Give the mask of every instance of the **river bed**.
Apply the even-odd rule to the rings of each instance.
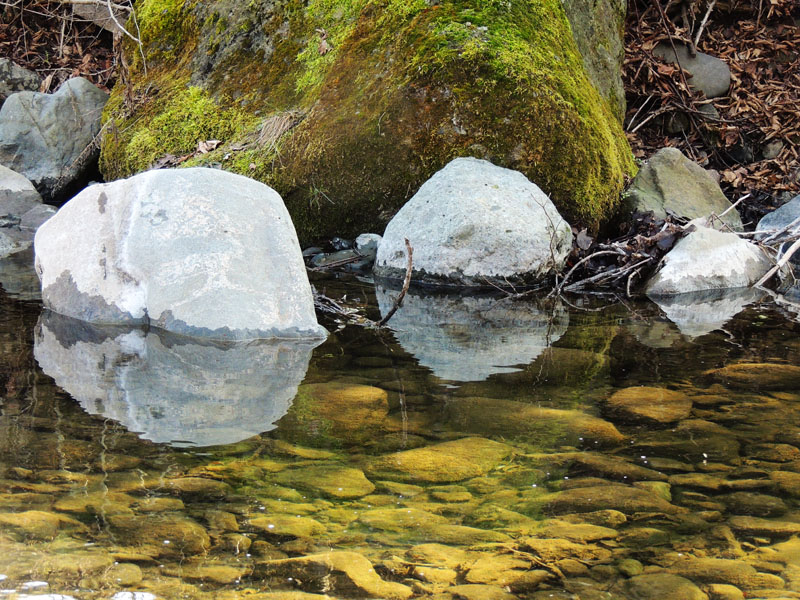
[[[545,300],[425,295],[412,291],[384,331],[328,319],[322,323],[333,333],[323,344],[280,342],[227,345],[198,342],[158,332],[95,327],[43,311],[34,291],[21,284],[0,295],[0,595],[12,598],[216,599],[419,598],[486,600],[520,598],[723,599],[800,598],[800,327],[792,310],[751,294],[707,298],[700,304],[602,303],[585,299]],[[323,278],[315,286],[376,319],[391,306],[396,293],[357,279]]]

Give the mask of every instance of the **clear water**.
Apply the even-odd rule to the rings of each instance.
[[[410,296],[385,331],[325,320],[333,335],[319,346],[284,342],[229,346],[199,343],[154,332],[96,328],[43,312],[31,284],[7,265],[0,270],[7,290],[0,298],[0,593],[8,597],[137,598],[468,598],[796,598],[800,590],[800,339],[793,309],[750,294],[706,299],[701,305],[618,304],[604,308],[587,300],[580,308],[550,301]],[[354,279],[342,282],[331,277],[315,285],[375,319],[392,304],[393,293]]]

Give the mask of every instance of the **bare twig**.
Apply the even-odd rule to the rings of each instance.
[[[552,290],[548,296],[556,295],[560,293],[564,287],[564,286],[576,269],[581,265],[597,257],[605,255],[625,255],[621,252],[612,250],[601,250],[585,257],[577,262],[573,266],[567,273],[561,282]]]
[[[712,0],[709,4],[705,14],[702,20],[695,35],[693,43],[696,48],[711,13],[716,3],[716,0]]]
[[[788,250],[766,274],[756,283],[754,287],[760,287],[782,268],[800,248],[800,238],[792,244]]]
[[[639,267],[653,260],[652,257],[648,257],[634,264],[620,267],[607,271],[602,272],[593,276],[577,282],[564,288],[564,291],[573,291],[585,286],[586,285],[609,279],[618,279]]]
[[[412,271],[412,260],[413,250],[407,238],[404,239],[407,252],[407,264],[405,277],[401,291],[397,298],[396,298],[392,307],[387,313],[377,324],[379,327],[385,325],[391,318],[399,308],[408,290],[410,284]]]

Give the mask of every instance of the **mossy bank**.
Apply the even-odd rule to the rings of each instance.
[[[559,0],[444,0],[430,3],[423,0],[252,0],[248,2],[183,0],[141,0],[135,4],[143,47],[129,43],[125,52],[130,72],[115,88],[105,113],[106,131],[100,164],[106,179],[120,178],[147,168],[164,155],[184,156],[193,152],[199,140],[221,139],[221,147],[181,164],[221,163],[222,167],[262,180],[282,193],[302,240],[369,230],[377,232],[429,176],[456,156],[475,156],[521,171],[550,195],[567,220],[596,228],[610,217],[617,206],[624,180],[635,168],[619,119],[620,101],[613,85],[592,85],[592,60],[579,53],[569,20]],[[611,47],[623,7],[613,0],[605,0],[606,20],[599,40],[582,35],[583,45],[596,51]],[[594,82],[609,76],[593,72]]]

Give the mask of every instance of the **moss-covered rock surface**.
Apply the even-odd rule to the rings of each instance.
[[[600,94],[590,80],[569,21],[559,0],[443,0],[435,4],[420,0],[254,0],[249,1],[139,0],[135,6],[143,47],[130,43],[125,51],[130,73],[115,88],[105,113],[106,131],[100,165],[108,180],[144,170],[165,155],[191,155],[200,140],[220,139],[221,147],[181,164],[215,163],[266,182],[283,195],[302,239],[383,229],[383,225],[426,179],[455,156],[475,156],[521,171],[548,193],[567,220],[595,227],[608,219],[616,208],[624,179],[635,167],[618,119],[619,102],[610,87]],[[604,30],[615,32],[613,21]]]

